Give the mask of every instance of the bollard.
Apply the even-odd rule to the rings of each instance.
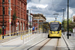
[[[2,35],[0,35],[0,39],[2,39]]]
[[[22,39],[22,34],[21,36],[21,41]]]

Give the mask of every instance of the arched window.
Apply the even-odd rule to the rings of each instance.
[[[25,30],[25,23],[23,23],[23,30]]]
[[[19,20],[17,23],[17,29],[19,32]]]
[[[22,21],[20,25],[20,30],[22,30]]]

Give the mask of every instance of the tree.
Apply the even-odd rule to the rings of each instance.
[[[16,12],[14,12],[12,21],[13,29],[13,33],[15,30],[14,28],[16,24],[15,23],[16,17],[17,19]]]
[[[74,27],[74,23],[72,26],[72,21],[70,17],[69,22],[69,31],[73,32],[72,31],[73,27]],[[62,22],[62,26],[64,22],[64,30],[67,31],[67,20],[65,20]]]
[[[69,25],[69,27],[73,29],[75,26],[75,22],[71,22]]]
[[[62,24],[64,27],[63,26],[65,32],[66,30],[67,32],[67,20],[63,20]]]
[[[14,21],[17,17],[15,11],[13,15],[13,19]]]

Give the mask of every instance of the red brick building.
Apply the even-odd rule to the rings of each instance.
[[[26,30],[28,25],[28,20],[26,8],[27,6],[27,0],[11,0],[11,10],[12,8],[11,13],[11,32],[21,31],[22,30]],[[9,33],[9,27],[10,29],[9,24],[9,4],[10,0],[0,0],[0,28],[2,28],[3,18],[3,12],[2,1],[4,4],[4,14],[5,12],[4,17],[4,24],[6,31],[6,33]],[[17,18],[14,20],[13,19],[14,17],[13,16],[15,13]]]
[[[73,16],[73,22],[75,22],[75,16]]]

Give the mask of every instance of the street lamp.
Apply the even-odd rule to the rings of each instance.
[[[40,32],[40,20],[41,14],[37,13],[39,14],[38,26],[39,26],[39,34]]]
[[[11,0],[9,0],[9,31],[10,29],[9,34],[11,37]],[[11,38],[10,37],[10,39],[11,39]]]
[[[2,30],[3,31],[2,34],[3,32],[2,36],[3,34],[2,39],[4,39],[4,16],[5,12],[4,7],[4,0],[3,0],[2,4],[3,12],[3,23]]]
[[[62,8],[63,12],[63,22],[64,20],[64,8]]]
[[[30,9],[30,33],[31,31],[31,10],[33,9]]]
[[[67,0],[67,39],[69,39],[69,0]]]
[[[63,29],[64,27],[64,8],[62,8],[63,10],[63,21],[62,19],[63,23],[62,22],[63,25]],[[64,32],[63,33],[64,35]]]

